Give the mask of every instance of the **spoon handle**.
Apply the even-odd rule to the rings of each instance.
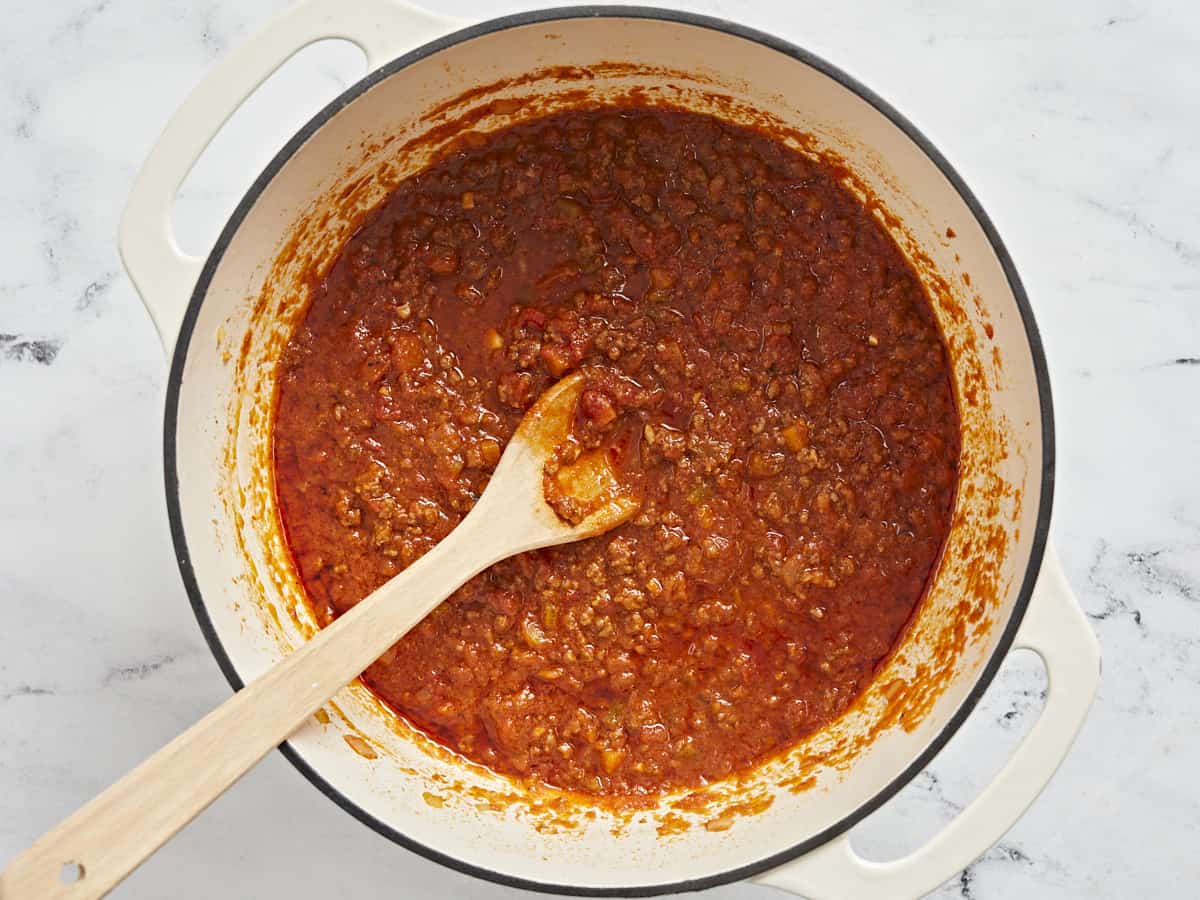
[[[498,529],[482,516],[469,515],[454,531],[427,554],[310,639],[14,858],[0,875],[0,899],[7,900],[87,900],[103,896],[297,728],[328,699],[358,675],[460,585],[498,559],[522,550],[523,529]]]

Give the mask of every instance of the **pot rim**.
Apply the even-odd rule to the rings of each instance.
[[[394,843],[454,870],[509,887],[565,895],[642,897],[701,890],[750,878],[794,860],[841,835],[891,798],[934,759],[971,713],[1004,662],[1029,605],[1045,552],[1055,483],[1054,419],[1049,376],[1042,342],[1029,300],[1012,260],[992,221],[957,171],[914,124],[861,82],[817,55],[773,35],[720,18],[647,6],[584,5],[539,9],[487,20],[432,40],[369,73],[320,110],[279,150],[247,190],[210,251],[190,298],[174,348],[167,385],[164,420],[164,473],[169,526],[180,572],[195,618],[220,669],[235,692],[244,686],[210,619],[192,565],[181,514],[177,450],[178,405],[183,372],[195,325],[213,275],[244,219],[271,180],[305,142],[337,113],[377,83],[442,50],[488,34],[532,24],[578,18],[622,18],[656,20],[709,29],[765,46],[818,70],[863,99],[911,139],[950,182],[984,232],[1014,296],[1031,353],[1039,399],[1043,463],[1039,503],[1029,562],[1011,615],[992,654],[965,700],[927,748],[882,790],[824,831],[783,851],[745,865],[695,879],[617,887],[589,887],[520,878],[469,863],[414,840],[362,809],[325,780],[288,741],[279,746],[280,753],[315,787],[347,813]]]

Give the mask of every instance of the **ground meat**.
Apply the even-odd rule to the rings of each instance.
[[[836,173],[760,134],[682,111],[612,108],[559,114],[466,144],[399,186],[350,242],[322,284],[284,353],[274,434],[278,494],[287,537],[308,596],[324,622],[344,611],[444,538],[476,501],[524,410],[558,377],[584,366],[596,370],[580,403],[576,434],[582,448],[618,445],[642,474],[643,506],[636,518],[605,536],[504,561],[461,588],[366,673],[366,681],[389,704],[447,746],[496,770],[594,794],[629,795],[700,784],[755,765],[836,718],[867,684],[911,617],[946,534],[957,479],[958,421],[946,353],[923,287],[885,231],[838,182]]]

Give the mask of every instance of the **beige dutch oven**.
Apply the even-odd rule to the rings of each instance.
[[[609,7],[548,10],[467,26],[388,0],[317,0],[289,12],[222,62],[175,115],[136,181],[121,227],[121,254],[172,355],[165,424],[166,497],[180,569],[202,629],[233,686],[253,680],[314,628],[278,530],[268,445],[274,361],[306,300],[305,270],[330,261],[361,215],[467,122],[484,130],[584,100],[642,97],[770,127],[807,151],[842,159],[853,173],[850,187],[874,203],[929,287],[950,348],[963,419],[962,481],[948,547],[910,634],[860,701],[840,720],[779,759],[681,803],[677,795],[637,814],[619,813],[516,785],[436,749],[353,684],[284,747],[284,754],[330,799],[386,837],[448,866],[505,884],[565,893],[639,895],[697,889],[748,877],[813,898],[900,898],[920,896],[972,862],[1011,826],[1055,772],[1084,718],[1100,677],[1098,647],[1047,545],[1054,467],[1053,422],[1045,361],[1029,304],[1008,255],[983,211],[948,163],[910,123],[863,86],[818,58],[778,39],[716,20],[660,10]],[[206,261],[180,253],[168,225],[176,191],[195,159],[241,100],[295,51],[326,36],[348,38],[366,50],[372,72],[319,113],[270,163],[238,207]],[[1050,685],[1042,715],[999,775],[946,829],[909,857],[881,865],[864,861],[852,851],[845,832],[918,773],[955,732],[1013,648],[1031,648],[1046,662]]]

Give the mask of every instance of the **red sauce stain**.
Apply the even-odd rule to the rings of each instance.
[[[692,823],[688,820],[674,813],[667,813],[659,819],[659,823],[656,830],[659,837],[663,838],[686,832],[692,827]]]
[[[817,775],[809,774],[802,776],[796,776],[783,780],[780,785],[787,788],[791,793],[796,794],[802,793],[815,787],[817,783]]]
[[[345,734],[343,737],[344,742],[357,754],[363,758],[372,760],[377,758],[378,754],[367,741],[355,734]]]

